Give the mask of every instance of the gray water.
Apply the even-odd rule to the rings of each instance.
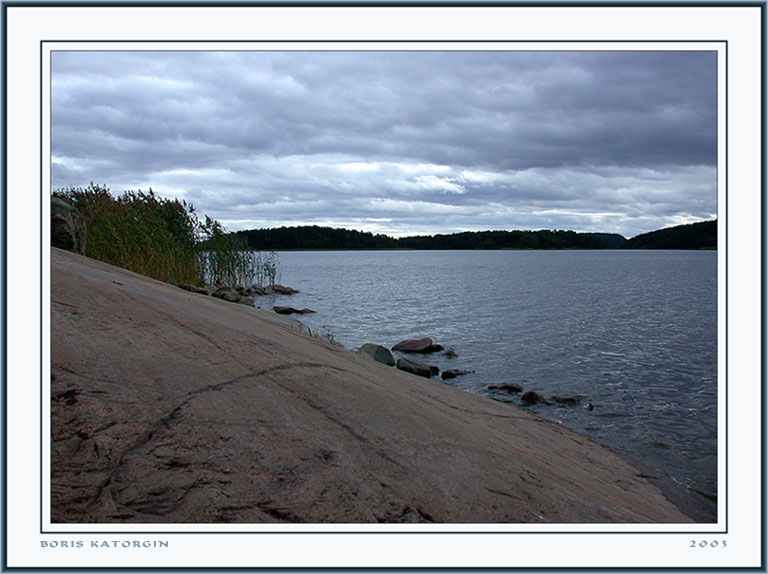
[[[578,397],[582,402],[575,406],[541,405],[526,407],[616,450],[653,478],[669,497],[698,522],[716,521],[717,459],[717,253],[712,251],[370,251],[362,252],[280,252],[281,281],[301,292],[277,303],[314,309],[317,314],[300,317],[304,323],[352,349],[370,341],[390,347],[405,338],[428,337],[459,355],[455,359],[436,353],[426,361],[441,368],[468,369],[474,373],[448,381],[455,386],[483,396],[520,405],[519,396],[486,389],[490,384],[515,383],[546,396]],[[256,305],[271,307],[272,301],[261,297]]]

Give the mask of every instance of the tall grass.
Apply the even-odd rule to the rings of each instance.
[[[87,187],[55,190],[53,195],[71,202],[82,214],[86,224],[86,256],[146,275],[170,283],[188,283],[199,285],[248,284],[262,275],[262,254],[247,251],[244,239],[226,233],[220,223],[206,216],[203,222],[198,218],[193,206],[185,201],[158,197],[153,191],[127,191],[115,198],[107,187],[91,184]]]

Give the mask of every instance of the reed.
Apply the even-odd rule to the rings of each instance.
[[[130,270],[173,284],[188,283],[199,285],[248,284],[263,273],[260,253],[246,251],[244,239],[226,233],[220,223],[207,216],[202,222],[198,217],[193,206],[185,201],[158,197],[153,191],[127,191],[115,198],[107,187],[91,184],[87,187],[54,190],[53,195],[71,202],[82,214],[86,224],[87,234],[85,255]]]

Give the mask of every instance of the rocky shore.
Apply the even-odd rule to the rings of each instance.
[[[372,523],[405,522],[468,523],[690,522],[640,472],[611,451],[535,414],[411,374],[303,333],[299,321],[275,313],[178,288],[56,248],[51,249],[51,518],[53,522],[242,522]]]

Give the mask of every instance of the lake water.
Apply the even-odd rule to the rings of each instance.
[[[486,389],[490,384],[515,383],[549,398],[554,395],[581,398],[577,406],[541,405],[526,407],[546,418],[554,420],[616,450],[642,470],[697,522],[716,522],[717,461],[717,253],[713,251],[370,251],[362,252],[280,252],[281,282],[301,291],[289,299],[282,295],[278,304],[313,308],[317,313],[299,318],[311,328],[329,334],[350,350],[370,341],[390,347],[402,339],[428,337],[459,355],[455,358],[433,353],[425,361],[440,367],[475,371],[447,382],[470,392],[519,405],[520,397]],[[270,308],[274,297],[257,299],[258,306]]]

